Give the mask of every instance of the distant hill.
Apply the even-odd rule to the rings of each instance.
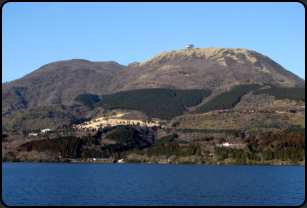
[[[115,73],[123,69],[125,67],[115,62],[91,62],[86,60],[72,59],[74,60],[54,62],[41,67],[37,70],[17,80],[2,84],[2,114],[19,109],[30,108],[38,106],[43,106],[55,104],[67,104],[72,102],[77,95],[89,93],[96,94],[101,94],[105,92]]]
[[[25,129],[29,130],[38,129],[42,129],[47,128],[56,129],[66,125],[67,126],[71,124],[77,124],[86,121],[88,110],[87,106],[79,105],[72,106],[58,105],[51,106],[41,106],[28,109],[21,110],[2,116],[2,129],[18,129],[22,130]]]

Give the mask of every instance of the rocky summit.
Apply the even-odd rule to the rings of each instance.
[[[115,81],[111,83],[111,91],[127,90],[145,88],[164,88],[187,89],[209,89],[214,90],[220,87],[235,84],[239,82],[250,80],[251,81],[289,87],[305,87],[305,81],[294,74],[288,71],[278,64],[266,56],[251,50],[211,47],[213,48],[197,48],[163,52],[142,63],[132,63],[118,72],[114,79]]]

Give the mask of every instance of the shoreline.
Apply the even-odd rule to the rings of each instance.
[[[117,164],[151,164],[170,165],[257,165],[255,166],[260,165],[283,166],[305,166],[305,161],[301,161],[300,164],[283,164],[285,163],[279,164],[273,164],[269,162],[262,162],[251,164],[232,164],[220,162],[207,164],[203,163],[197,163],[189,162],[191,163],[185,162],[179,163],[175,163],[169,162],[171,163],[157,162],[124,162],[120,163],[116,162],[92,162],[74,161],[70,161],[68,162],[62,161],[21,161],[6,161],[1,163],[92,163],[96,164],[100,163],[100,164],[104,163],[108,163],[108,164],[112,163]]]

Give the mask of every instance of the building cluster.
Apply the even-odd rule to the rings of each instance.
[[[108,157],[110,158],[87,158],[87,162],[109,162],[113,163],[114,161],[113,157]]]
[[[52,129],[43,129],[39,132],[44,133],[46,133],[50,131],[55,131]],[[38,133],[29,133],[28,136],[32,136],[36,137],[41,134]]]
[[[216,144],[216,146],[223,147],[230,147],[239,145],[239,143],[237,142],[225,142],[221,144]]]

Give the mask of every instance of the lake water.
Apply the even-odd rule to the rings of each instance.
[[[221,165],[173,165],[151,164],[75,163],[2,163],[2,202],[9,206],[31,205],[36,206],[52,205],[61,206],[68,205],[72,206],[119,205],[143,205],[147,206],[154,205],[201,205],[205,206],[250,205],[298,206],[304,203],[305,197],[305,166],[275,166]]]

